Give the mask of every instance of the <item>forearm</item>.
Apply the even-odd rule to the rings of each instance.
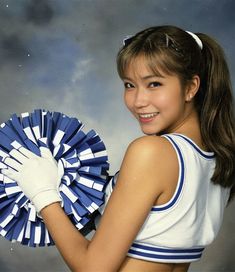
[[[73,225],[58,203],[54,203],[45,208],[41,211],[41,215],[57,247],[65,261],[69,267],[73,271],[84,271],[85,262],[88,250],[89,241],[81,235],[77,229]]]

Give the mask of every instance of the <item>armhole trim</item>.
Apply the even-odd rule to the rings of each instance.
[[[114,189],[115,186],[117,181],[118,176],[120,171],[117,171],[110,181],[112,185],[112,189]]]
[[[163,135],[172,145],[174,148],[176,152],[179,164],[179,175],[177,185],[177,187],[171,199],[166,203],[161,205],[157,205],[152,207],[151,212],[156,212],[165,211],[173,207],[177,202],[180,196],[181,195],[185,177],[185,164],[183,158],[183,156],[179,147],[173,139],[168,135]]]

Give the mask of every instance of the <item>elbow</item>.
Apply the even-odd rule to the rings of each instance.
[[[70,271],[75,272],[87,272],[90,270],[87,270],[85,266],[81,265],[76,265],[72,267],[70,265],[69,269],[70,267]]]
[[[86,259],[85,257],[82,261],[74,263],[69,265],[69,269],[73,272],[85,272],[96,271],[98,270],[94,269],[94,265],[92,270],[91,268],[91,264],[89,264],[89,263]],[[104,272],[103,270],[102,272]]]
[[[80,270],[76,268],[77,269],[71,269],[72,272],[81,272],[81,270]]]
[[[80,269],[82,268],[75,266],[77,265],[73,266],[69,265],[69,267],[70,271],[75,272],[80,272],[85,271]]]
[[[73,262],[70,261],[69,263],[67,259],[66,261],[64,258],[64,260],[66,263],[68,267],[71,272],[87,272],[90,270],[87,270],[87,265],[85,260],[84,260],[80,261],[82,260],[77,261],[73,260]]]
[[[104,264],[98,263],[94,260],[91,262],[86,262],[84,261],[81,265],[81,263],[76,266],[72,267],[70,267],[70,270],[73,272],[111,272],[118,271],[109,268]]]

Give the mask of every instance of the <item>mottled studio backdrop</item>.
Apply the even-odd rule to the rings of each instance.
[[[39,108],[64,112],[68,115],[77,117],[83,121],[88,129],[94,128],[100,135],[106,144],[110,158],[111,168],[111,174],[118,170],[125,149],[130,141],[141,134],[136,123],[132,119],[122,103],[123,87],[116,72],[115,61],[116,54],[122,43],[124,37],[147,27],[160,24],[174,24],[188,30],[208,33],[217,39],[224,48],[231,71],[233,86],[235,82],[235,61],[234,52],[235,30],[235,1],[229,0],[100,0],[0,0],[0,122],[7,121],[12,113],[19,113]],[[58,272],[69,271],[63,262],[55,247],[32,249],[8,242],[4,238],[0,238],[0,272],[7,272],[23,271],[28,272]],[[226,211],[224,223],[218,238],[206,251],[201,261],[192,265],[190,272],[200,271],[229,272],[235,271],[235,239],[234,235],[235,223],[235,204],[233,203]]]

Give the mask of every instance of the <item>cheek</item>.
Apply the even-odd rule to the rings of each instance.
[[[132,111],[134,102],[133,95],[132,96],[130,92],[125,92],[124,95],[124,102],[127,108],[131,111]]]
[[[172,102],[174,101],[171,96],[170,96],[165,93],[158,93],[156,96],[156,94],[151,97],[151,101],[153,105],[157,108],[159,108],[159,110],[164,109],[170,106],[171,106]]]
[[[182,98],[179,94],[167,93],[161,93],[163,94],[159,94],[157,97],[153,97],[152,100],[155,105],[160,109],[158,110],[172,110],[178,106],[176,105],[180,106],[181,104]]]

